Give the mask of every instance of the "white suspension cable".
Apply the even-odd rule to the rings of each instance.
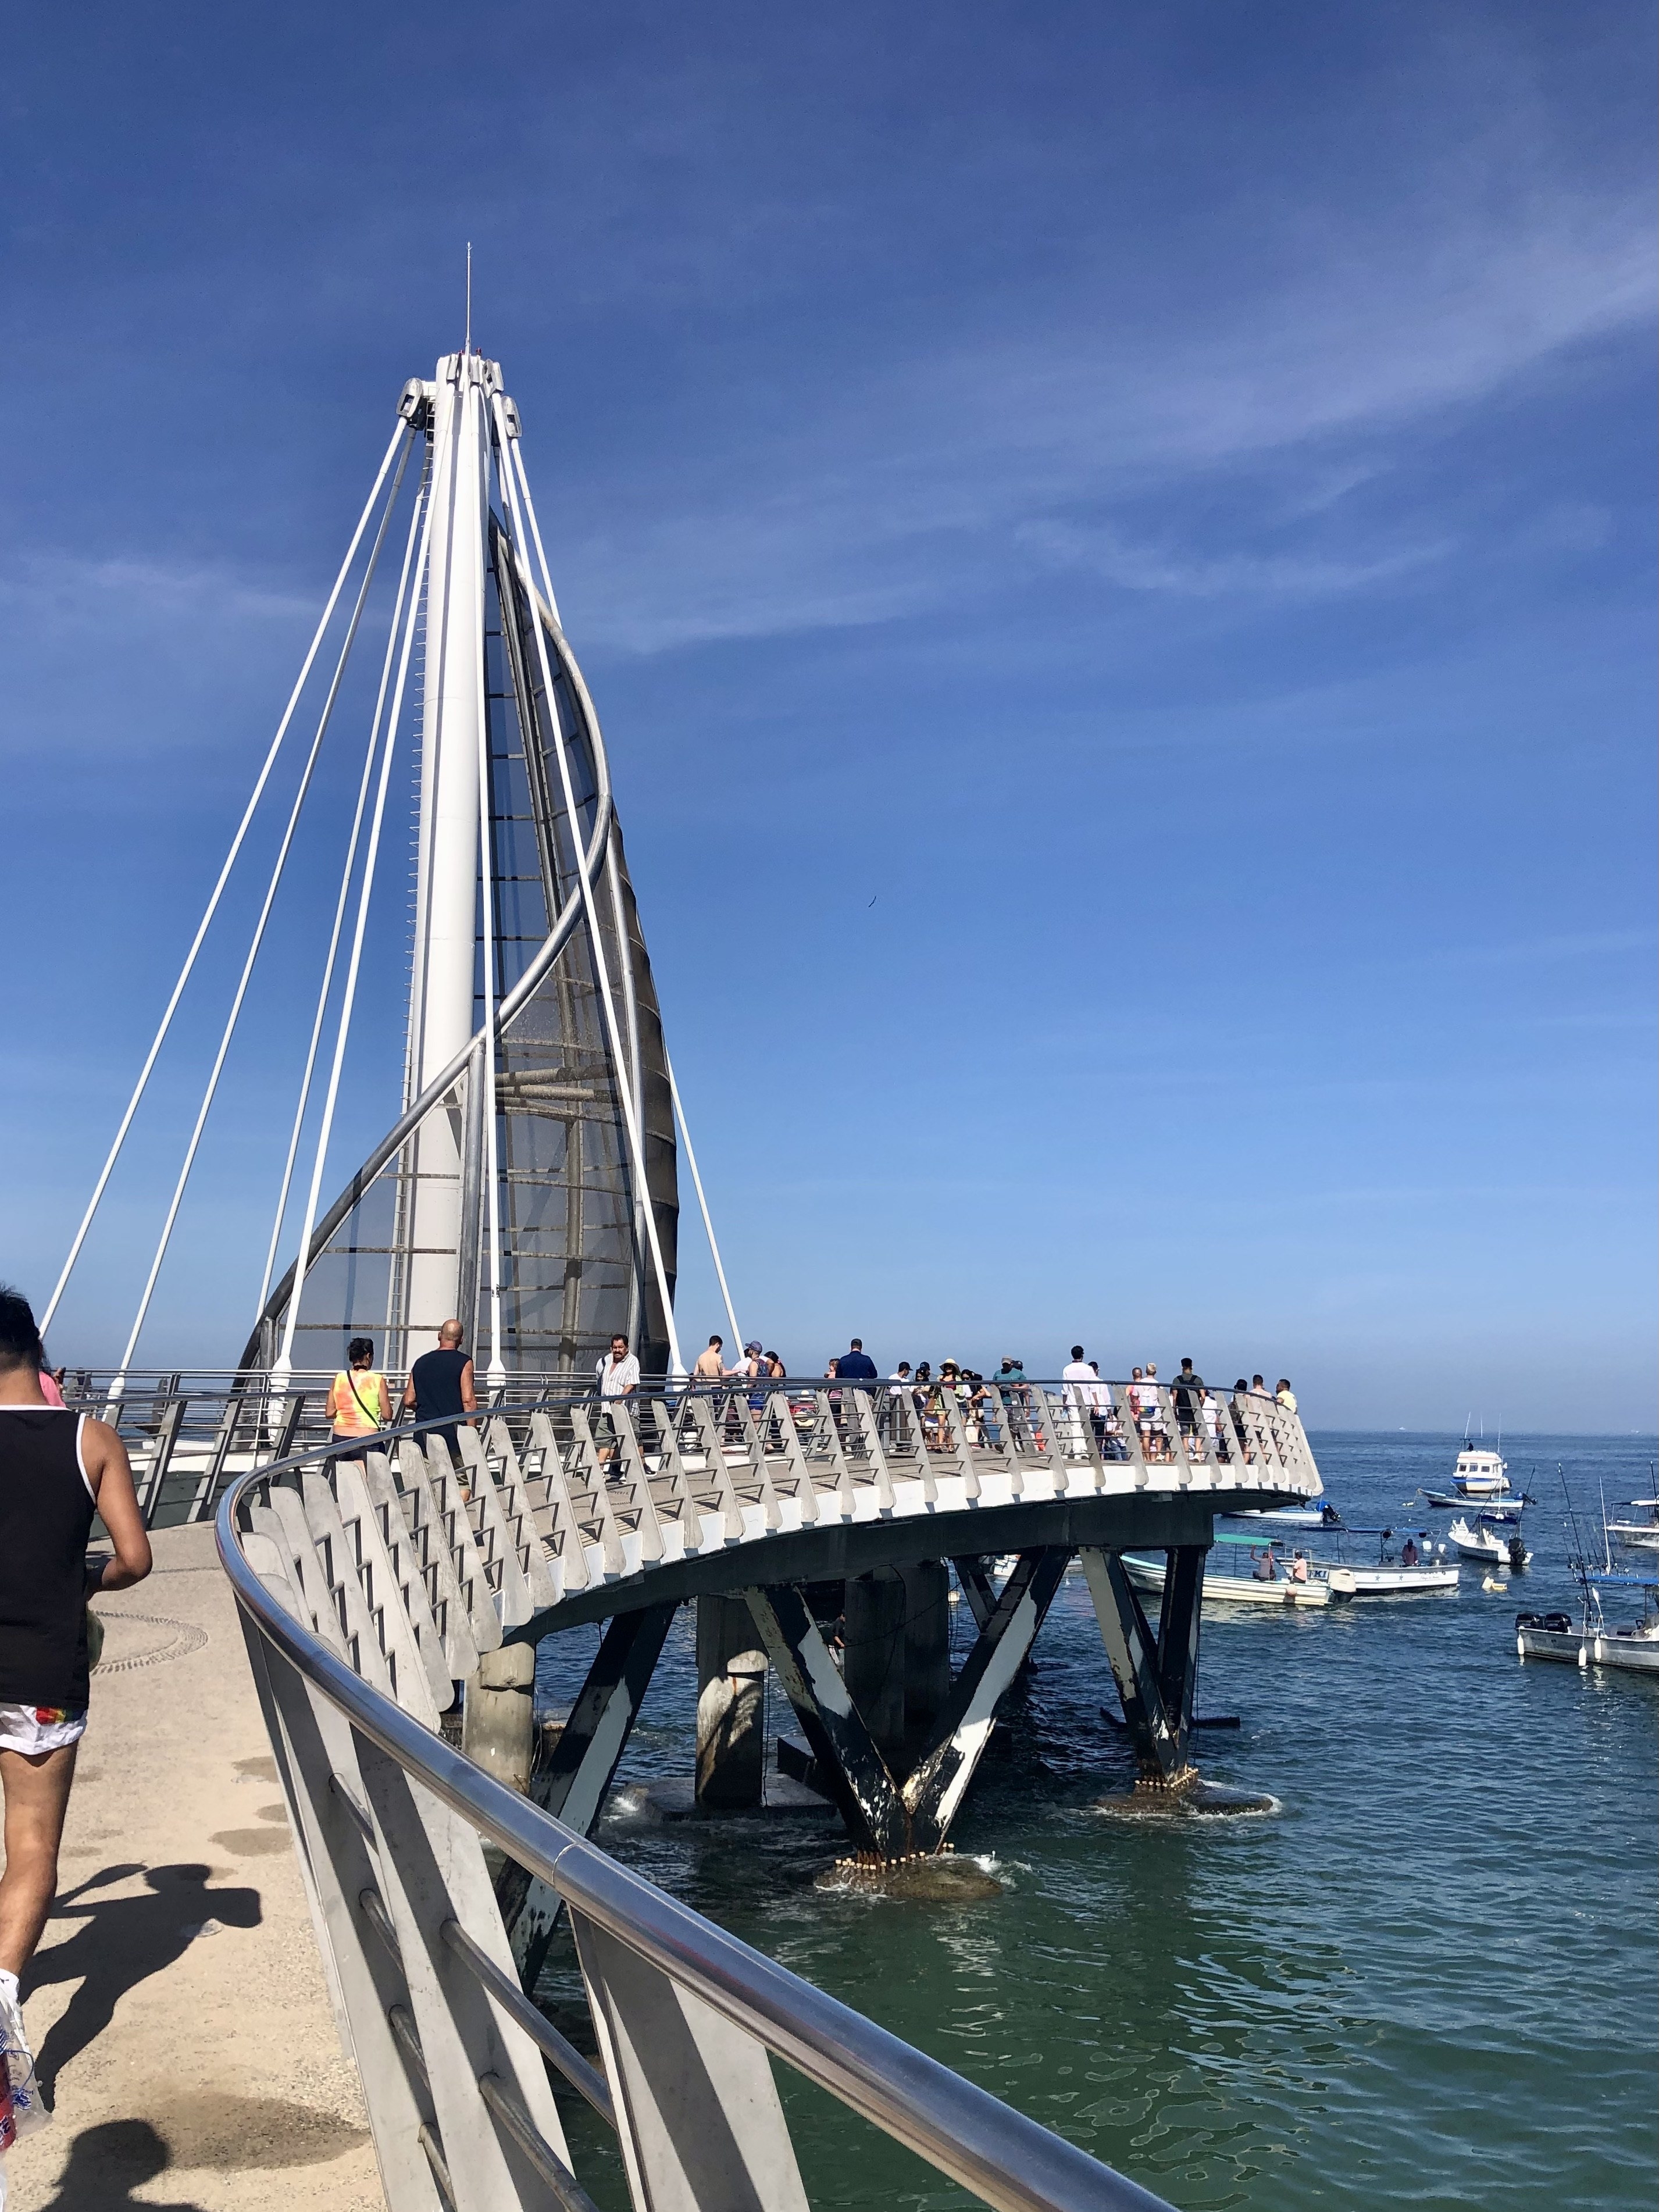
[[[645,1194],[644,1224],[669,1342],[672,1376],[684,1375],[659,1234],[646,1170],[641,1134],[634,1104],[628,1059],[621,1037],[592,883],[581,860],[577,811],[567,747],[559,719],[545,634],[539,617],[532,623],[580,886],[589,932],[625,1133],[639,1188]],[[524,517],[527,515],[550,608],[553,604],[551,583],[517,441],[508,436],[499,394],[492,399],[499,448],[505,465],[501,473],[513,511],[516,556],[523,563]],[[533,579],[525,579],[533,596]]]
[[[49,1327],[80,1254],[178,1006],[280,750],[361,542],[399,445],[412,434],[401,422],[390,442],[305,658],[299,676],[201,920],[55,1287],[38,1324],[43,1333]]]
[[[644,1127],[644,1093],[637,991],[629,946],[620,879],[620,833],[614,824],[605,848],[606,893],[617,942],[619,949],[623,1019],[629,1058],[629,1081],[632,1087],[635,1114]],[[635,1192],[634,1233],[635,1252],[643,1255],[643,1206],[648,1200]],[[643,1265],[636,1265],[633,1272],[633,1294],[629,1304],[642,1311],[645,1290]]]
[[[678,1120],[708,1245],[735,1346],[741,1351],[744,1341],[734,1309],[695,1154],[690,1134],[665,1040],[664,1054],[673,1110]]]
[[[421,542],[408,600],[394,696],[384,724],[384,742],[374,819],[361,882],[352,950],[338,1018],[330,1079],[316,1146],[304,1219],[288,1304],[281,1353],[272,1370],[272,1387],[283,1389],[291,1370],[294,1339],[311,1256],[311,1244],[352,1017],[398,729],[418,617],[422,583],[428,560],[434,499],[428,494],[422,522]]]
[[[477,568],[476,672],[478,738],[479,823],[483,927],[483,1010],[482,1057],[476,1066],[483,1080],[483,1134],[487,1183],[491,1357],[485,1379],[493,1389],[507,1381],[501,1342],[501,1228],[497,1125],[493,848],[489,767],[489,738],[484,640],[485,607],[484,559],[481,551]],[[472,381],[466,391],[468,434],[485,441],[482,390]],[[481,549],[486,542],[489,504],[488,460],[479,471],[479,507],[474,519]]]
[[[288,1204],[327,1003],[330,995],[373,773],[379,732],[379,720],[402,626],[409,577],[421,524],[426,487],[422,482],[412,508],[399,584],[392,614],[374,714],[371,725],[324,969],[256,1309],[256,1316],[264,1312]]]
[[[324,969],[255,1313],[256,1320],[264,1313],[291,1189],[292,1179],[333,978],[374,768],[379,733],[379,720],[402,626],[410,568],[417,544],[427,487],[422,480],[413,507],[398,587],[391,620],[374,716],[372,720]]]
[[[164,1261],[282,878],[373,580],[386,530],[400,485],[409,448],[407,441],[377,531],[300,781],[295,795],[260,910],[127,1343],[109,1393],[112,1405],[124,1395],[126,1376]]]

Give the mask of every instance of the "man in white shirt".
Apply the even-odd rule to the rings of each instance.
[[[1066,1448],[1069,1456],[1084,1456],[1084,1443],[1081,1411],[1092,1404],[1091,1390],[1085,1386],[1099,1387],[1096,1369],[1085,1358],[1082,1345],[1073,1345],[1070,1362],[1063,1368],[1061,1380],[1069,1386],[1066,1394],[1070,1405],[1074,1410],[1066,1421]]]
[[[1117,1455],[1111,1442],[1115,1429],[1113,1397],[1109,1385],[1100,1378],[1099,1360],[1091,1358],[1089,1364],[1096,1379],[1085,1393],[1097,1445],[1103,1457]]]
[[[619,1333],[611,1338],[609,1354],[599,1361],[596,1370],[602,1405],[599,1423],[601,1461],[607,1463],[617,1456],[616,1426],[612,1415],[603,1408],[617,1401],[632,1396],[638,1388],[641,1374],[637,1357],[629,1351],[627,1338]]]
[[[610,1401],[631,1395],[639,1387],[641,1373],[638,1358],[629,1352],[626,1337],[619,1334],[612,1336],[609,1354],[601,1359],[596,1370],[602,1400]]]
[[[914,1408],[911,1362],[902,1360],[888,1378],[888,1386],[880,1415],[883,1442],[892,1443],[902,1437],[902,1423]]]

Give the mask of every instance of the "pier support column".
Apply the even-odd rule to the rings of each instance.
[[[858,1583],[848,1583],[848,1662],[844,1673],[837,1668],[799,1590],[786,1585],[745,1593],[754,1621],[855,1846],[884,1858],[940,1850],[994,1724],[996,1707],[1028,1654],[1064,1573],[1070,1551],[1047,1547],[1022,1553],[969,1657],[950,1685],[915,1766],[901,1787],[854,1692],[854,1636],[868,1627],[867,1613],[878,1608],[902,1652],[904,1624],[889,1595],[853,1599]],[[866,1660],[878,1695],[890,1698],[892,1673]],[[921,1589],[945,1590],[942,1565],[921,1580]],[[940,1654],[928,1649],[925,1679],[933,1681]],[[896,1573],[886,1585],[869,1577],[878,1593],[904,1589]]]
[[[1164,1787],[1179,1785],[1191,1775],[1188,1755],[1196,1675],[1205,1546],[1182,1546],[1169,1552],[1158,1637],[1155,1638],[1118,1553],[1085,1548],[1081,1554],[1098,1622],[1143,1780]]]
[[[950,1573],[943,1560],[921,1560],[901,1568],[905,1601],[903,1673],[904,1721],[904,1765],[908,1771],[929,1741],[951,1692]]]
[[[787,1584],[748,1590],[744,1595],[757,1630],[856,1848],[889,1859],[908,1850],[908,1816],[890,1771],[799,1590]],[[851,1626],[855,1582],[848,1583],[848,1619]],[[896,1718],[902,1734],[902,1696]]]
[[[913,1849],[937,1851],[942,1846],[994,1726],[997,1705],[1024,1662],[1063,1577],[1071,1553],[1064,1547],[1023,1552],[961,1668],[902,1792],[909,1821]]]
[[[902,1767],[906,1717],[906,1583],[899,1570],[884,1567],[848,1581],[845,1587],[843,1675],[847,1692],[881,1756],[890,1768]]]
[[[757,1646],[756,1626],[742,1596],[704,1595],[696,1601],[696,1656],[698,1682],[696,1796],[698,1803],[711,1809],[732,1810],[756,1808],[762,1802],[765,1748],[763,1719],[766,1656]]]
[[[1166,1719],[1173,1733],[1181,1759],[1185,1765],[1193,1726],[1201,1618],[1201,1597],[1206,1550],[1203,1546],[1186,1545],[1170,1550],[1161,1605],[1158,1652],[1158,1675]]]
[[[461,1743],[463,1753],[509,1786],[522,1792],[528,1789],[534,1757],[533,1691],[537,1653],[535,1645],[520,1642],[481,1655],[477,1671],[465,1687]]]
[[[528,1794],[533,1802],[585,1836],[592,1828],[622,1755],[678,1607],[673,1601],[616,1616],[609,1623],[575,1705],[547,1763],[532,1774]],[[562,1906],[556,1894],[517,1864],[508,1861],[496,1881],[497,1901],[524,1987],[532,1990]]]

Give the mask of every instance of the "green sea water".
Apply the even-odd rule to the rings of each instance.
[[[976,1905],[923,1905],[815,1888],[814,1879],[844,1845],[834,1818],[773,1816],[669,1823],[607,1814],[598,1838],[625,1862],[736,1934],[1184,2209],[1482,2206],[1495,2212],[1613,2212],[1653,2205],[1659,2185],[1659,1682],[1516,1659],[1514,1611],[1575,1605],[1559,1464],[1583,1529],[1599,1528],[1599,1501],[1651,1494],[1652,1440],[1508,1438],[1510,1472],[1539,1493],[1527,1525],[1535,1563],[1511,1595],[1486,1595],[1469,1570],[1457,1594],[1352,1603],[1308,1614],[1206,1612],[1199,1709],[1241,1714],[1242,1729],[1200,1735],[1200,1764],[1212,1778],[1273,1793],[1279,1809],[1259,1818],[1128,1820],[1096,1808],[1132,1778],[1123,1740],[1101,1714],[1115,1700],[1085,1585],[1068,1576],[954,1831],[955,1845],[997,1873],[1003,1893]],[[782,2069],[777,2069],[814,2207],[958,2207],[976,2202]],[[1448,1521],[1403,1509],[1420,1483],[1444,1484],[1456,1438],[1346,1434],[1313,1438],[1328,1491],[1351,1522]],[[695,1688],[689,1607],[677,1624],[618,1779],[689,1771]],[[606,2131],[575,2103],[562,2106],[580,2178],[606,2212],[628,2202]],[[556,1950],[539,1992],[550,2014],[591,2050],[574,1966]],[[592,1631],[544,1646],[542,1694],[568,1700],[592,1649]],[[787,1705],[774,1700],[771,1732],[793,1732]]]

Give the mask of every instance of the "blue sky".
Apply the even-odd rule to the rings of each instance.
[[[1147,1357],[1292,1374],[1315,1425],[1649,1426],[1654,1408],[1651,22],[1638,8],[1439,5],[551,9],[9,9],[1,221],[15,421],[0,465],[0,709],[12,927],[0,1268],[45,1298],[389,429],[398,387],[459,342],[463,243],[476,242],[476,333],[517,397],[566,623],[599,701],[671,1038],[744,1322],[805,1367],[861,1330],[876,1354],[1057,1366],[1075,1336],[1114,1374]],[[184,1364],[234,1352],[257,1289],[325,879],[319,862],[238,1056],[140,1358]],[[55,1358],[98,1360],[119,1348],[233,968],[210,960],[53,1339]],[[395,1076],[400,897],[390,896],[341,1151],[376,1134]],[[719,1316],[688,1236],[681,1326],[694,1344]]]

